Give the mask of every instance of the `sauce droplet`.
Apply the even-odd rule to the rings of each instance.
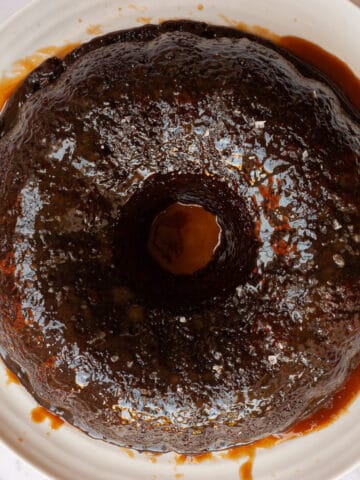
[[[135,457],[135,453],[131,449],[125,448],[121,448],[121,449],[129,458],[133,458]]]
[[[51,429],[56,430],[60,428],[64,423],[64,421],[57,416],[40,406],[35,408],[34,408],[31,413],[31,419],[36,423],[41,423],[47,419],[49,420],[50,425]]]
[[[103,32],[102,27],[101,25],[97,24],[95,25],[89,25],[86,30],[86,33],[90,35],[99,35]]]
[[[6,377],[7,375],[6,385],[15,384],[20,384],[20,382],[18,378],[13,372],[8,369],[6,369]]]
[[[220,243],[221,229],[217,221],[217,217],[199,205],[189,204],[183,204],[178,202],[171,205],[156,217],[151,227],[148,242],[148,249],[151,255],[159,264],[163,269],[175,275],[190,275],[207,266],[212,259],[215,251]]]

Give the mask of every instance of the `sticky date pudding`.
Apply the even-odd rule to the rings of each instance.
[[[282,432],[329,401],[360,361],[360,212],[360,126],[359,113],[320,72],[268,41],[234,29],[187,21],[175,21],[107,34],[80,46],[63,59],[51,58],[30,74],[7,103],[0,117],[0,344],[3,359],[40,403],[90,435],[123,446],[150,451],[196,453],[244,444]]]

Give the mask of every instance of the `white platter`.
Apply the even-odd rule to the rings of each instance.
[[[360,10],[348,0],[275,0],[228,0],[221,2],[214,0],[134,0],[130,2],[121,0],[36,0],[0,27],[0,70],[9,70],[14,62],[42,47],[89,39],[91,35],[85,32],[90,25],[101,25],[103,32],[139,25],[147,21],[156,23],[159,19],[178,18],[189,18],[224,25],[225,18],[253,25],[260,25],[280,35],[291,34],[311,40],[344,60],[360,77]],[[0,437],[12,448],[35,465],[57,479],[118,480],[169,480],[182,478],[186,480],[239,480],[239,467],[245,458],[236,462],[228,460],[211,460],[197,464],[176,465],[174,454],[159,456],[154,464],[147,455],[135,454],[134,459],[121,449],[89,438],[67,424],[53,432],[48,423],[34,424],[29,415],[36,404],[22,387],[14,384],[6,385],[5,367],[0,363]],[[254,480],[328,480],[335,479],[360,462],[360,397],[339,420],[324,430],[282,444],[270,449],[258,450],[254,466]],[[201,1],[203,8],[197,9]]]

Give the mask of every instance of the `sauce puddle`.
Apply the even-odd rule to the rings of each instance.
[[[244,23],[233,20],[224,15],[219,15],[228,26],[269,40],[280,47],[288,51],[310,65],[316,68],[322,73],[326,74],[330,80],[343,91],[354,106],[360,110],[360,80],[346,63],[334,55],[317,45],[309,41],[299,37],[293,36],[280,36],[263,27],[256,25],[250,26]]]
[[[51,46],[39,49],[33,54],[15,62],[8,73],[4,74],[0,79],[0,112],[8,99],[15,91],[26,77],[45,60],[50,57],[55,56],[62,58],[64,57],[74,49],[80,45],[80,43],[69,43],[61,47]]]
[[[215,461],[219,458],[236,461],[246,458],[245,462],[239,467],[239,474],[240,480],[253,480],[253,466],[257,450],[271,448],[285,441],[288,441],[322,429],[329,425],[339,418],[345,412],[360,392],[360,364],[350,375],[342,387],[333,397],[329,405],[323,407],[319,410],[297,423],[287,431],[281,434],[268,437],[257,441],[251,444],[232,448],[228,450],[215,453],[210,452],[198,455],[177,455],[176,460],[176,465],[180,466],[189,463],[193,463],[198,464],[205,461],[211,460]]]
[[[334,55],[328,52],[317,45],[311,42],[298,37],[285,36],[279,38],[278,45],[283,48],[289,51],[298,57],[327,75],[346,95],[357,109],[360,109],[360,80],[353,72],[347,64]]]
[[[7,379],[6,381],[6,385],[16,384],[19,385],[20,383],[19,379],[17,377],[12,371],[7,368],[6,369],[6,375]]]
[[[62,419],[50,412],[46,409],[40,406],[38,406],[31,411],[31,418],[33,422],[37,423],[41,423],[48,419],[52,430],[56,430],[60,428],[65,422]]]
[[[271,436],[248,445],[237,447],[215,454],[209,452],[201,455],[176,455],[176,465],[183,465],[187,463],[198,463],[219,458],[235,461],[246,459],[239,468],[240,480],[252,480],[253,463],[258,449],[270,448],[280,443],[320,430],[335,421],[348,407],[360,392],[360,364],[351,374],[338,392],[334,395],[330,405],[324,407],[308,417],[302,420],[283,434],[276,436]],[[257,26],[250,27],[246,24],[233,21],[224,16],[220,16],[228,25],[267,39],[290,52],[327,75],[346,95],[357,109],[360,109],[360,80],[352,71],[346,63],[313,43],[298,37],[288,36],[281,37],[264,28]],[[81,44],[71,43],[61,47],[52,46],[40,49],[32,55],[18,61],[13,66],[10,72],[3,76],[0,80],[0,112],[6,102],[29,73],[37,67],[47,58],[55,55],[61,58]],[[31,413],[31,418],[36,423],[40,423],[48,419],[53,430],[58,429],[65,422],[42,407],[35,407]],[[10,370],[6,370],[7,385],[21,383]],[[131,450],[124,449],[130,457],[135,457]],[[182,478],[183,474],[177,473],[175,478]],[[156,454],[152,458],[156,459]]]

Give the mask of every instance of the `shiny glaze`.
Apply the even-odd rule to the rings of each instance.
[[[25,129],[17,131],[22,147],[15,158],[23,158],[24,173],[16,184],[16,168],[5,173],[2,188],[13,215],[4,215],[2,303],[4,314],[2,348],[13,353],[10,360],[27,368],[21,374],[24,385],[44,404],[50,403],[68,420],[93,435],[140,449],[176,450],[187,452],[218,449],[286,430],[294,421],[307,415],[338,388],[358,361],[359,322],[353,314],[358,303],[358,218],[356,194],[359,122],[350,104],[341,112],[335,94],[318,81],[317,74],[290,57],[283,58],[272,45],[237,31],[184,22],[106,36],[71,53],[62,64],[54,61],[37,73],[47,85],[57,82],[50,108],[24,84],[23,93],[28,101],[22,106],[41,155],[29,155],[33,147]],[[122,245],[123,217],[137,225],[143,221],[138,208],[143,208],[145,226],[149,223],[148,205],[156,201],[155,214],[190,192],[190,199],[198,201],[218,215],[227,239],[218,251],[226,256],[221,283],[212,281],[209,269],[200,283],[196,277],[189,280],[201,302],[175,303],[164,289],[154,305],[136,287],[142,279],[123,278],[118,262],[127,260],[118,245],[133,253],[126,242]],[[126,55],[140,55],[142,49],[133,41],[124,52],[117,39],[154,39],[152,65],[139,60],[139,68],[129,67]],[[6,109],[0,152],[14,158],[6,140],[15,133],[17,109],[15,102]],[[104,62],[113,75],[95,92],[91,72]],[[143,70],[156,63],[165,75],[141,81]],[[194,35],[202,50],[197,62],[192,62]],[[115,87],[120,71],[131,79],[119,89]],[[16,263],[16,291],[22,308],[17,307],[11,270]],[[110,132],[99,127],[98,118],[117,127]],[[36,158],[36,177],[30,181],[31,158]],[[317,81],[299,76],[290,61]],[[55,140],[42,134],[52,124]],[[73,85],[70,73],[83,62]],[[173,281],[180,294],[188,284]],[[109,56],[95,54],[102,44]],[[98,104],[104,93],[112,102]],[[29,352],[37,357],[37,365],[30,361]],[[210,286],[211,296],[205,297],[205,286]],[[50,67],[60,69],[54,79]],[[188,34],[170,33],[180,28]],[[217,76],[208,75],[216,65]],[[42,107],[41,115],[31,105]],[[215,32],[222,40],[211,40]],[[81,184],[84,196],[77,196]]]

